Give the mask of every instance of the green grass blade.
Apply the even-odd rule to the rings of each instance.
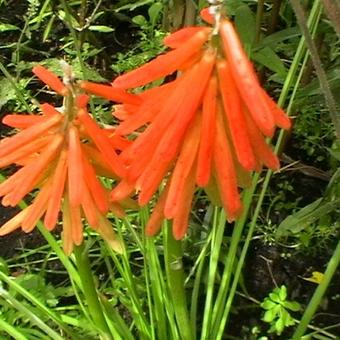
[[[217,268],[219,261],[220,257],[220,253],[222,244],[226,220],[224,212],[221,212],[221,209],[216,207],[214,210],[213,224],[211,232],[212,236],[210,245],[211,251],[210,249],[209,265],[208,278],[205,303],[203,323],[201,337],[202,340],[207,338],[210,331],[212,315],[212,309],[213,297],[216,279]]]
[[[8,334],[13,338],[17,340],[28,340],[23,334],[11,325],[4,320],[0,319],[0,329]]]
[[[68,334],[73,336],[75,340],[76,339],[80,339],[71,330],[62,320],[57,314],[47,307],[41,302],[33,295],[24,288],[14,281],[9,277],[7,275],[0,271],[0,280],[6,283],[6,284],[17,292],[38,308],[41,312],[45,314],[48,318],[52,320],[62,329]]]
[[[51,328],[39,317],[37,315],[34,311],[25,306],[19,301],[10,294],[4,289],[0,287],[0,297],[2,298],[12,306],[19,311],[25,315],[29,320],[43,331],[52,339],[59,340],[63,340],[63,338]]]
[[[224,301],[224,305],[220,303],[214,322],[214,330],[212,334],[217,339],[221,339],[223,335],[224,330],[232,304],[233,298],[235,294],[238,282],[247,252],[250,241],[254,231],[262,203],[272,175],[272,171],[267,171],[260,195],[258,199],[254,214],[251,221],[247,236],[236,271],[232,286],[228,294],[223,294],[227,299],[226,303],[224,298],[219,301]],[[304,38],[302,36],[297,51],[282,90],[279,102],[282,105],[285,101],[288,95],[288,91],[294,83],[293,97],[291,96],[289,108],[290,108],[300,82],[295,79],[301,80],[303,68],[301,68],[298,76],[295,75],[298,71],[301,64],[301,60],[307,61],[306,55],[307,51],[306,50]],[[258,183],[259,175],[255,175],[252,188],[245,193],[245,199],[246,215],[236,222],[235,229],[243,229],[252,199],[251,199]],[[315,34],[321,13],[321,8],[319,3],[315,0],[308,22],[311,31]],[[275,150],[277,152],[283,139],[285,132],[281,130]],[[230,279],[225,279],[226,290],[229,285]],[[230,278],[231,272],[227,275]],[[223,311],[219,308],[223,307]]]

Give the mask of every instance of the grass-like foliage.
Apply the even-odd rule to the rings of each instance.
[[[340,246],[339,242],[340,146],[339,92],[340,88],[339,20],[340,6],[337,1],[239,0],[212,1],[212,11],[201,10],[209,5],[206,1],[102,0],[90,1],[0,0],[0,108],[1,112],[0,173],[0,339],[151,339],[155,340],[266,339],[335,339],[340,335],[338,303],[340,292],[336,283],[339,279]]]

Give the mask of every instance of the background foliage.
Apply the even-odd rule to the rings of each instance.
[[[39,230],[29,235],[18,232],[0,240],[0,337],[4,339],[97,339],[99,334],[103,339],[286,339],[292,336],[316,288],[333,276],[333,283],[339,279],[339,271],[323,275],[328,261],[336,247],[339,237],[340,145],[335,128],[339,116],[325,99],[325,87],[314,65],[317,56],[327,81],[326,87],[336,105],[340,105],[340,65],[338,1],[302,1],[311,34],[317,49],[317,55],[311,60],[310,46],[306,46],[296,15],[295,1],[281,0],[225,0],[228,14],[233,18],[248,54],[255,63],[261,80],[267,91],[283,105],[294,119],[294,129],[289,133],[276,135],[277,149],[281,153],[282,170],[274,175],[270,172],[255,176],[252,188],[244,194],[247,210],[236,226],[226,225],[223,212],[209,204],[203,193],[197,192],[188,235],[181,244],[172,240],[167,222],[161,235],[153,239],[144,238],[143,229],[153,205],[138,212],[130,211],[123,221],[111,216],[112,224],[125,241],[127,252],[120,257],[93,233],[87,230],[86,245],[68,259],[61,251],[58,232],[51,235],[40,225]],[[130,1],[0,0],[0,102],[1,116],[9,112],[37,112],[37,100],[61,105],[53,95],[32,78],[31,67],[39,62],[60,75],[59,59],[65,59],[72,65],[78,78],[106,82],[121,73],[141,65],[163,51],[162,39],[167,33],[187,24],[198,22],[197,11],[206,5],[203,1],[164,1],[144,0]],[[338,304],[340,295],[339,286],[330,282],[326,296],[319,299],[320,307],[308,329],[309,337],[317,339],[334,339],[340,335]],[[103,320],[96,320],[90,310],[82,279],[86,275],[93,284]],[[108,102],[93,98],[94,115],[102,124],[114,123]],[[3,222],[11,217],[15,211],[0,207],[0,218]],[[1,125],[1,137],[11,134],[10,130]],[[11,173],[10,167],[3,175]]]

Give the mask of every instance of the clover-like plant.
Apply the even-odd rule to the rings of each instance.
[[[275,333],[279,335],[288,327],[293,326],[297,321],[291,316],[290,312],[295,312],[300,311],[301,307],[299,303],[295,301],[287,301],[287,287],[283,285],[274,289],[264,300],[261,304],[261,306],[265,311],[264,315],[262,320],[270,324],[271,326],[268,333]]]

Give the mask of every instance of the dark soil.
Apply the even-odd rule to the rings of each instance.
[[[313,256],[300,253],[278,245],[270,246],[259,241],[254,241],[251,245],[243,273],[246,289],[249,296],[261,302],[276,286],[287,285],[289,299],[297,301],[303,305],[307,304],[317,285],[302,279],[310,276],[313,271],[323,272],[335,246],[336,240],[331,240],[328,249]],[[136,40],[137,28],[128,18],[114,15],[112,11],[106,11],[97,24],[115,27],[114,40],[111,35],[96,33],[95,38],[89,31],[83,39],[89,42],[99,49],[103,49],[98,56],[88,61],[92,66],[101,70],[101,74],[107,79],[112,79],[114,75],[110,67],[112,63],[115,53],[128,50]],[[321,197],[327,184],[327,178],[321,179],[312,175],[308,175],[300,169],[293,169],[293,171],[275,175],[271,183],[271,197],[266,198],[264,207],[269,207],[273,197],[283,190],[280,186],[283,182],[289,182],[295,190],[285,192],[287,202],[294,202],[299,199],[298,206],[302,207]],[[250,335],[253,327],[258,326],[262,334],[266,334],[268,325],[260,321],[262,310],[250,300],[243,296],[236,296],[235,307],[229,323],[228,333],[242,339],[256,339]],[[46,42],[42,42],[42,34],[43,30],[39,29],[31,34],[31,38],[25,40],[25,46],[22,51],[21,58],[26,61],[40,61],[44,59],[44,53],[48,54],[50,58],[58,57],[63,59],[60,38],[69,34],[68,28],[58,21],[50,37]],[[0,256],[8,260],[13,260],[24,249],[33,249],[46,243],[39,231],[35,230],[28,235],[18,230],[4,237],[0,237]],[[340,293],[340,274],[338,270],[317,314],[314,318],[314,324],[321,328],[327,326],[340,323],[339,305]],[[0,22],[12,24],[22,28],[24,23],[24,16],[27,11],[27,2],[15,0],[7,0],[6,13],[0,13]],[[299,144],[304,142],[293,137],[287,144],[286,152],[293,160],[300,160],[307,165],[313,165],[310,159],[300,152]],[[269,215],[274,224],[279,224],[291,211],[291,206],[279,211],[274,209]],[[0,33],[0,41],[2,46],[17,42],[20,32],[15,31],[8,33]],[[18,208],[7,208],[0,205],[0,226],[18,212]],[[2,50],[1,60],[6,64],[10,63],[13,50],[9,48]],[[0,124],[0,136],[5,136],[12,130]],[[62,269],[61,263],[57,261],[48,264],[51,269]],[[204,215],[205,202],[201,205],[197,203],[199,217]],[[64,278],[56,278],[49,274],[48,281],[55,284]],[[271,339],[289,339],[289,332],[280,337],[272,335]],[[62,304],[74,303],[74,297],[63,299]],[[108,9],[112,5],[112,1],[102,1]],[[332,333],[340,335],[340,328],[332,329]],[[9,108],[3,108],[1,118]],[[323,171],[328,169],[326,165],[322,164]],[[13,271],[21,269],[14,267]]]
[[[288,292],[289,300],[293,300],[298,302],[303,306],[307,305],[316,288],[317,284],[304,280],[304,278],[309,278],[315,270],[323,273],[336,244],[329,251],[314,257],[297,254],[293,251],[287,251],[287,248],[278,246],[266,246],[256,240],[252,245],[249,251],[245,268],[243,272],[244,276],[244,280],[249,297],[254,298],[260,302],[276,287],[284,285],[288,288]],[[251,299],[247,299],[247,295],[237,296],[235,302],[235,308],[229,323],[229,329],[234,336],[241,336],[242,339],[255,339],[250,335],[252,327],[257,327],[263,335],[269,336],[265,331],[269,329],[268,324],[260,321],[263,311],[260,307],[253,304]],[[312,324],[320,328],[338,324],[340,320],[339,306],[340,290],[338,283],[340,279],[340,271],[338,270],[319,308],[318,312],[314,317]],[[270,336],[269,339],[280,339],[285,340],[289,338],[291,334],[289,329],[280,336],[274,335]],[[340,326],[332,329],[331,333],[336,334],[340,336]],[[292,313],[292,315],[298,318],[299,313]]]

